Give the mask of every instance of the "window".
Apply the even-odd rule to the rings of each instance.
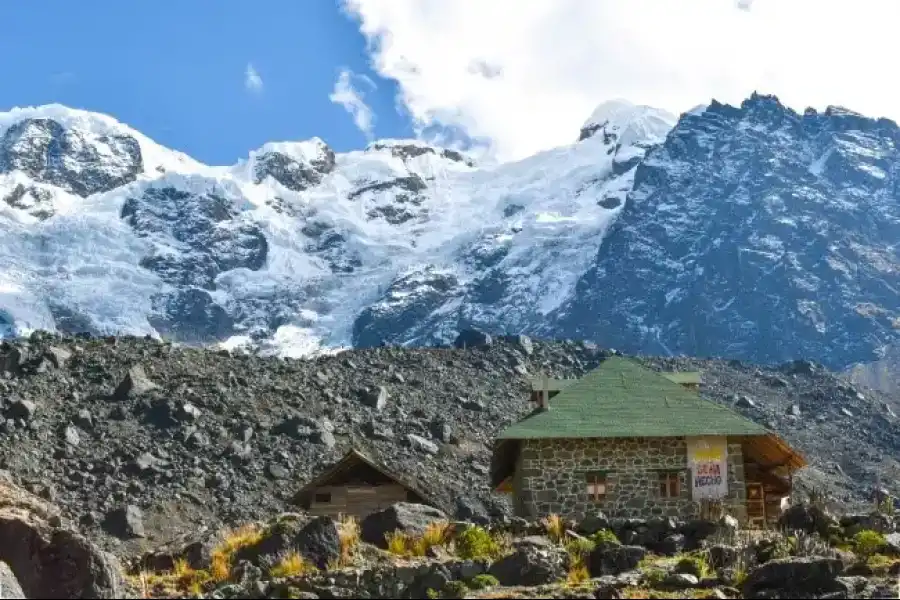
[[[678,472],[659,472],[659,487],[660,497],[665,498],[677,498],[680,494],[680,476]]]
[[[606,496],[607,488],[606,475],[603,473],[586,473],[586,487],[588,495],[592,501],[597,502],[603,501]]]
[[[331,493],[315,493],[315,503],[331,503]]]

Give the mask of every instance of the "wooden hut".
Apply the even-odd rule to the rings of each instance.
[[[388,469],[357,449],[351,449],[342,459],[310,481],[294,495],[294,503],[315,516],[327,516],[352,515],[360,518],[399,502],[409,502],[434,506],[439,506],[411,483],[392,473]]]

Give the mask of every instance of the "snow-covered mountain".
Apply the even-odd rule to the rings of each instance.
[[[448,342],[462,327],[587,338],[622,350],[723,355],[769,361],[801,356],[840,366],[866,359],[896,337],[900,314],[898,267],[898,128],[892,121],[868,119],[840,108],[797,115],[772,97],[754,95],[738,108],[711,102],[677,118],[663,111],[615,100],[599,106],[569,144],[517,162],[482,169],[460,153],[409,140],[381,140],[360,151],[337,155],[321,139],[267,144],[233,166],[208,166],[160,145],[109,117],[54,105],[0,113],[0,335],[26,334],[34,329],[158,335],[190,343],[219,343],[296,356],[348,345]]]

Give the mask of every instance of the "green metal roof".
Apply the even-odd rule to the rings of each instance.
[[[675,383],[683,385],[687,384],[698,385],[701,383],[701,376],[700,372],[664,372],[660,374],[667,379]]]
[[[547,390],[551,392],[559,392],[578,380],[574,379],[553,379],[549,378],[545,381],[541,378],[533,378],[531,381],[531,386],[533,391],[541,391],[545,389],[545,384]]]
[[[668,379],[664,375],[643,367],[629,359],[614,356],[606,359],[599,367],[582,378],[571,383],[550,401],[548,409],[535,411],[500,434],[499,440],[551,438],[673,437],[703,435],[765,435],[769,432],[763,427],[727,408],[705,399]]]

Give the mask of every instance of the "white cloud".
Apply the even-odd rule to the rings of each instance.
[[[261,93],[263,90],[264,84],[262,79],[252,64],[248,62],[246,69],[244,83],[246,89],[251,92],[256,93]]]
[[[365,134],[367,138],[371,140],[375,117],[373,111],[365,102],[365,94],[353,85],[353,77],[363,81],[373,90],[376,86],[369,77],[357,75],[347,69],[343,69],[335,83],[334,90],[329,96],[331,102],[341,105],[353,118],[355,124],[359,130]]]
[[[869,115],[900,118],[900,82],[887,67],[897,48],[896,22],[900,21],[900,2],[868,0],[640,0],[345,0],[345,8],[360,21],[360,28],[370,41],[373,67],[381,75],[399,82],[402,103],[423,128],[438,122],[463,128],[469,135],[490,138],[499,159],[515,158],[574,140],[582,123],[600,102],[620,97],[679,113],[713,98],[737,104],[752,92],[773,93],[794,109],[840,104]]]

